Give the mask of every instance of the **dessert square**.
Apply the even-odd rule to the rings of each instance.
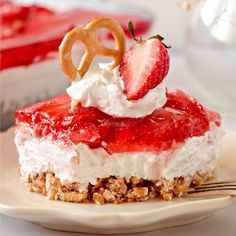
[[[60,199],[66,201],[84,202],[92,200],[99,203],[110,202],[118,203],[126,201],[140,201],[160,196],[165,199],[170,199],[175,196],[180,196],[186,193],[190,185],[197,185],[213,177],[220,151],[220,138],[222,134],[220,127],[220,118],[218,114],[204,109],[195,99],[180,91],[167,94],[167,102],[164,107],[155,111],[150,115],[140,118],[115,118],[103,113],[94,107],[77,107],[76,112],[70,112],[70,97],[65,95],[16,111],[16,134],[15,141],[18,148],[21,178],[28,186],[31,191],[41,192],[51,199]]]
[[[109,18],[97,17],[83,28],[75,28],[66,35],[59,48],[61,68],[72,82],[66,94],[17,110],[15,118],[16,132],[15,141],[19,154],[20,177],[30,191],[37,192],[47,196],[50,200],[59,200],[78,203],[85,202],[93,202],[98,204],[143,201],[158,198],[170,200],[174,197],[184,196],[192,186],[200,185],[209,179],[213,178],[220,152],[220,143],[222,134],[221,125],[221,116],[216,112],[210,110],[201,105],[196,99],[180,90],[170,92],[166,90],[164,81],[169,69],[169,59],[167,47],[163,42],[163,38],[158,35],[145,40],[136,38],[132,22],[128,25],[136,43],[125,53],[125,38],[123,30],[117,22]],[[114,36],[116,44],[115,49],[109,49],[99,45],[94,33],[101,27],[107,27]],[[80,40],[86,45],[86,52],[78,69],[74,66],[71,55],[72,45],[76,40]],[[114,60],[112,64],[102,64],[89,68],[94,56],[100,55],[111,56]],[[139,62],[141,54],[144,58]]]

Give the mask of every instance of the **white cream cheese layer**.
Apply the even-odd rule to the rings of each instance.
[[[97,66],[92,68],[84,75],[82,79],[78,77],[71,85],[67,90],[68,95],[72,98],[72,104],[80,103],[86,107],[95,107],[107,114],[112,116],[125,117],[130,117],[135,118],[145,116],[151,114],[155,110],[163,106],[166,102],[166,90],[165,86],[163,82],[153,89],[148,92],[144,97],[138,100],[132,101],[128,101],[123,91],[124,89],[124,84],[122,79],[119,74],[119,67],[110,70],[108,64],[100,64]]]
[[[48,139],[39,139],[33,136],[32,132],[28,129],[19,129],[16,134],[15,141],[19,154],[19,159],[21,172],[21,176],[27,178],[30,173],[44,171],[52,171],[64,184],[70,182],[78,182],[86,184],[88,183],[95,184],[98,178],[103,178],[111,176],[115,176],[128,179],[132,176],[136,176],[140,178],[152,180],[161,178],[172,179],[181,176],[185,177],[193,175],[198,171],[203,173],[214,170],[217,166],[217,162],[220,152],[220,143],[222,132],[220,128],[214,128],[202,136],[189,138],[186,142],[182,144],[175,150],[167,151],[159,153],[149,152],[138,152],[118,153],[110,155],[102,148],[91,149],[85,144],[81,144],[70,146],[61,146],[52,142]]]

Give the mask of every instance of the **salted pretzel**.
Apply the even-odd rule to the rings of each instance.
[[[59,47],[59,56],[61,67],[66,76],[71,80],[75,80],[78,71],[81,77],[86,73],[93,60],[97,55],[104,56],[113,57],[114,60],[111,66],[113,68],[120,64],[123,55],[125,51],[125,36],[124,32],[122,28],[117,21],[110,18],[100,17],[96,17],[83,28],[75,28],[68,32],[65,36],[62,42]],[[99,42],[97,38],[96,31],[102,28],[107,28],[112,34],[115,40],[116,47],[113,49],[102,46]],[[77,69],[74,65],[72,61],[72,48],[74,44],[78,40],[82,41],[85,47],[85,53],[82,58],[80,64]]]

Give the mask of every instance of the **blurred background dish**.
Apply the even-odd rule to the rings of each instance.
[[[226,119],[233,123],[236,118],[236,38],[236,0],[208,0],[203,2],[196,8],[189,26],[186,41],[187,45],[186,56],[186,60],[187,64],[195,76],[196,83],[199,83],[198,90],[202,95],[208,104],[215,109],[220,111],[225,114]]]
[[[124,5],[113,3],[103,4],[98,1],[97,5],[92,4],[94,1],[77,1],[70,0],[65,2],[52,1],[7,1],[5,0],[0,2],[2,28],[0,37],[1,41],[0,53],[1,61],[0,65],[1,87],[1,96],[0,100],[1,116],[1,129],[5,129],[13,124],[15,110],[23,106],[52,97],[64,92],[69,85],[59,67],[58,56],[58,47],[62,39],[67,31],[74,27],[82,26],[91,19],[96,16],[110,16],[116,19],[120,22],[126,33],[128,33],[127,22],[131,19],[134,23],[136,27],[137,35],[143,35],[148,31],[152,23],[152,15],[138,8],[129,9]],[[109,43],[113,37],[105,31],[101,31],[98,36],[103,43]],[[76,61],[81,56],[83,51],[81,46],[74,50]]]

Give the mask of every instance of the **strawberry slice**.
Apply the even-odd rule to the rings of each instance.
[[[120,67],[120,73],[124,82],[124,92],[126,95],[128,100],[137,100],[143,97],[147,94],[149,90],[155,88],[159,84],[160,84],[167,74],[169,69],[169,56],[166,48],[169,48],[161,42],[164,38],[159,35],[151,37],[147,40],[142,40],[142,37],[139,41],[135,36],[132,22],[130,20],[128,27],[136,42],[124,55]]]

